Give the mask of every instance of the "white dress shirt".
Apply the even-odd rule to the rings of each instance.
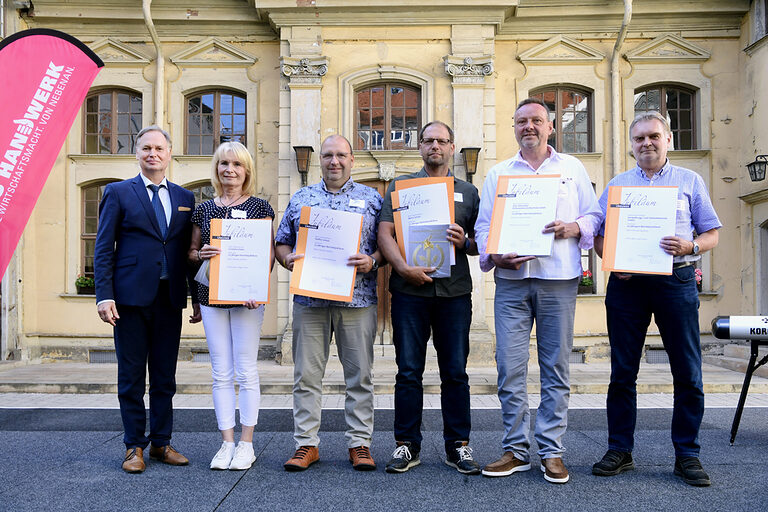
[[[493,263],[485,253],[497,184],[499,176],[516,175],[559,174],[561,179],[558,195],[555,220],[560,220],[566,223],[578,222],[581,232],[581,238],[555,239],[550,257],[539,257],[523,264],[519,270],[496,268],[495,273],[496,277],[516,280],[528,278],[567,280],[582,276],[581,249],[591,249],[593,235],[597,232],[602,220],[602,216],[593,187],[585,168],[579,160],[570,155],[557,153],[552,147],[548,145],[549,157],[535,170],[523,158],[520,152],[514,157],[500,163],[491,168],[485,180],[482,191],[478,217],[475,227],[475,236],[481,256],[481,267],[485,272],[493,268]]]
[[[170,224],[172,210],[170,197],[168,187],[167,179],[164,177],[160,184],[157,184],[161,187],[158,192],[166,217],[166,227]],[[143,173],[140,173],[140,177],[144,183],[145,189],[147,192],[151,204],[153,197],[153,193],[149,186],[149,185],[154,183],[146,177]]]

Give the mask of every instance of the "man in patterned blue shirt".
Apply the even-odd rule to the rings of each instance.
[[[611,375],[606,405],[609,435],[607,453],[592,468],[593,475],[612,476],[634,468],[632,454],[637,411],[636,398],[636,381],[647,329],[653,315],[669,358],[674,384],[674,404],[671,432],[676,458],[673,473],[692,486],[710,486],[710,480],[699,460],[700,446],[698,436],[704,410],[704,402],[698,309],[699,303],[694,264],[702,253],[715,247],[718,242],[721,224],[713,207],[703,180],[696,172],[670,164],[666,156],[673,137],[667,119],[653,111],[637,115],[630,127],[631,144],[638,166],[611,179],[599,200],[602,213],[606,213],[609,186],[676,186],[678,190],[675,235],[663,237],[658,244],[665,252],[674,256],[672,275],[629,274],[613,272],[608,283],[605,300],[611,357]],[[595,240],[596,251],[602,256],[603,238],[599,235]]]
[[[373,424],[373,384],[372,380],[373,346],[377,325],[376,271],[381,257],[377,244],[377,228],[382,202],[380,194],[372,188],[354,182],[350,176],[354,161],[351,145],[347,139],[339,135],[331,135],[322,142],[320,153],[322,179],[320,183],[302,188],[292,197],[275,236],[277,261],[291,272],[295,261],[304,256],[295,252],[301,208],[307,206],[359,213],[364,215],[359,253],[350,256],[348,264],[358,267],[352,301],[347,303],[298,295],[294,295],[293,332],[294,386],[293,390],[295,454],[283,466],[288,471],[303,471],[319,459],[318,445],[321,416],[322,381],[328,357],[331,337],[335,337],[339,358],[343,367],[346,388],[345,416],[348,427],[346,434],[350,460],[355,470],[373,470],[377,467],[370,453]]]

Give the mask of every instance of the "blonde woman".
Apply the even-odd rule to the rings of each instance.
[[[210,464],[211,469],[244,470],[250,468],[255,459],[252,441],[254,427],[257,422],[260,403],[260,390],[257,362],[264,307],[251,299],[241,306],[209,305],[209,288],[198,283],[197,292],[211,360],[213,383],[212,389],[215,412],[223,443]],[[188,257],[191,263],[198,265],[220,253],[220,249],[210,245],[210,219],[222,218],[274,219],[274,211],[266,201],[255,197],[255,180],[252,157],[244,146],[237,142],[226,142],[219,146],[213,155],[211,180],[217,196],[197,206],[192,217],[193,229]],[[240,441],[236,446],[234,434],[236,400],[234,382],[239,383],[239,395],[241,434]]]

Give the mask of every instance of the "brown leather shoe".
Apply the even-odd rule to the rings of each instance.
[[[360,471],[370,471],[376,469],[376,465],[370,453],[369,447],[363,446],[357,446],[359,447],[349,448],[349,459],[354,469]]]
[[[516,472],[527,471],[531,469],[531,464],[516,458],[513,452],[507,450],[500,459],[485,466],[482,471],[482,475],[490,477],[502,477],[510,475]]]
[[[307,469],[311,465],[319,460],[319,454],[318,447],[314,446],[302,446],[297,449],[292,457],[284,465],[284,469],[287,471],[302,471]]]
[[[127,449],[125,457],[121,467],[126,473],[142,473],[146,468],[146,466],[143,457],[143,450],[140,446],[135,448]]]
[[[166,464],[177,466],[183,466],[189,464],[189,460],[177,451],[169,444],[161,447],[159,447],[152,445],[150,448],[150,458],[157,460]]]
[[[555,457],[551,458],[541,459],[541,469],[546,480],[552,483],[563,484],[569,482],[569,474],[567,469],[563,463],[561,457]]]

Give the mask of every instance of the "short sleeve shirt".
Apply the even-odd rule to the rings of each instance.
[[[241,204],[230,207],[225,207],[216,205],[213,199],[203,202],[196,207],[191,219],[192,223],[200,228],[201,232],[201,245],[210,244],[210,223],[212,219],[224,219],[233,218],[231,211],[236,210],[246,212],[246,218],[251,219],[260,219],[269,218],[274,219],[275,215],[273,210],[269,203],[260,198],[250,197]],[[234,307],[230,305],[209,305],[209,288],[197,282],[197,297],[201,305],[216,307]]]
[[[275,236],[275,242],[295,248],[302,206],[306,206],[358,213],[362,214],[363,220],[359,253],[371,255],[377,250],[377,231],[382,202],[381,196],[375,189],[355,182],[350,178],[337,193],[328,191],[323,180],[322,182],[299,189],[292,197],[282,219]],[[343,302],[298,295],[294,295],[294,302],[307,307],[367,307],[377,304],[376,280],[377,272],[373,271],[367,273],[357,272],[353,293],[352,302]]]
[[[435,278],[430,282],[420,286],[416,286],[409,283],[393,270],[390,277],[390,290],[417,296],[429,297],[433,296],[454,297],[472,293],[472,284],[467,255],[463,249],[456,249],[456,264],[451,267],[451,276],[446,278]],[[454,177],[454,204],[455,222],[462,227],[468,237],[474,237],[474,227],[478,215],[480,199],[477,189],[474,185]],[[423,167],[419,172],[396,178],[389,186],[385,196],[381,214],[381,221],[394,222],[391,195],[395,188],[395,182],[399,180],[430,177]]]

